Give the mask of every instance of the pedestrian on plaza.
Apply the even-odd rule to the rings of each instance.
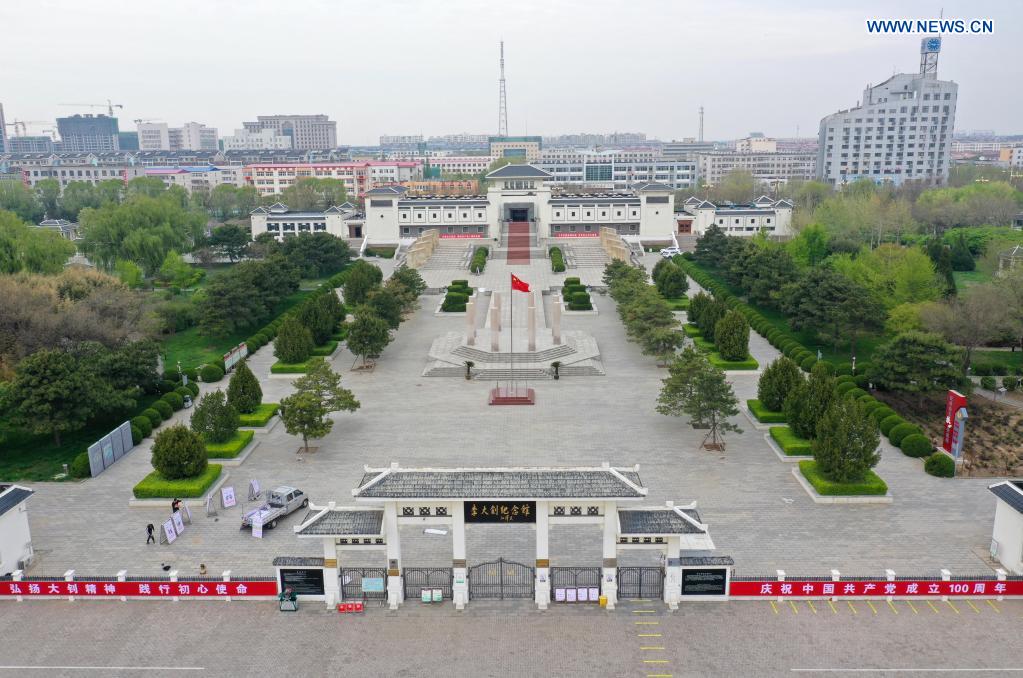
[[[172,503],[172,512],[175,512],[180,510],[181,506],[181,500],[177,498],[175,498]]]
[[[153,543],[155,544],[156,542],[154,535],[155,528],[153,524],[151,523],[146,525],[147,535],[147,540],[146,544]]]

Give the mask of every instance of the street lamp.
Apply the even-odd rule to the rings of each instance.
[[[851,363],[852,367],[852,372],[855,376],[856,370],[856,356],[854,355],[853,354]]]

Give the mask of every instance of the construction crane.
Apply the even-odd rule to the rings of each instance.
[[[22,136],[27,136],[27,131],[26,124],[51,124],[50,121],[27,121],[15,119],[12,123],[5,123],[7,127],[14,127],[14,136]],[[19,126],[21,130],[21,134],[19,135],[18,132]]]
[[[113,104],[109,98],[105,104],[75,103],[63,103],[57,105],[64,106],[77,106],[93,108],[107,108],[109,117],[114,117],[114,108],[119,108],[123,110],[124,106],[120,104]]]

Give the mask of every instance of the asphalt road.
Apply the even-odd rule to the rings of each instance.
[[[611,614],[594,607],[560,607],[541,613],[522,602],[473,603],[466,612],[412,603],[396,614],[375,608],[360,616],[325,612],[319,605],[307,604],[297,613],[278,613],[274,602],[171,601],[46,601],[0,602],[0,678],[11,676],[287,676],[432,677],[619,676],[639,678],[697,676],[858,676],[1023,675],[1023,600],[1001,602],[897,603],[795,603],[744,602],[689,604],[672,615],[656,602],[629,602]]]

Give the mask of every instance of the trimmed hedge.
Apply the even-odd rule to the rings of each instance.
[[[908,422],[897,425],[891,429],[887,435],[891,443],[896,446],[900,446],[901,442],[907,437],[913,434],[922,434],[921,429],[917,426]]]
[[[891,408],[882,404],[882,407],[876,409],[869,414],[873,418],[879,423],[885,419],[893,415],[897,416],[895,411]]]
[[[153,429],[152,423],[148,417],[139,415],[133,418],[130,421],[131,426],[138,429],[144,438],[149,436]]]
[[[592,305],[590,295],[584,291],[580,291],[572,294],[568,302],[568,310],[578,310],[583,311],[588,310],[592,310]]]
[[[955,468],[955,461],[947,454],[943,452],[937,452],[929,456],[925,461],[924,468],[927,473],[933,476],[949,478],[954,476]]]
[[[161,399],[162,400],[169,404],[174,411],[182,409],[184,405],[184,400],[182,395],[176,392],[171,392],[163,395]]]
[[[860,398],[865,395],[869,395],[866,391],[861,388],[856,387],[852,389],[845,392],[845,396],[851,399],[856,400]]]
[[[848,496],[883,495],[887,494],[888,488],[885,482],[873,470],[868,470],[866,476],[862,482],[854,483],[840,483],[832,481],[826,478],[819,472],[815,461],[799,461],[799,467],[801,473],[820,495],[829,496]]]
[[[698,326],[691,323],[686,324],[682,325],[682,330],[686,336],[691,338],[700,337],[702,333]]]
[[[220,459],[235,458],[252,442],[254,435],[254,431],[248,430],[239,430],[232,438],[223,443],[206,443],[205,447],[208,459]]]
[[[807,372],[811,371],[813,367],[818,363],[817,358],[811,355],[812,356],[807,356],[800,361],[799,364],[802,369]]]
[[[738,361],[732,361],[726,360],[721,357],[720,352],[713,351],[709,354],[708,358],[711,363],[722,370],[757,370],[760,364],[751,356],[747,356],[746,360]]]
[[[553,272],[564,272],[566,269],[563,253],[559,247],[552,247],[549,251],[549,255]]]
[[[163,400],[154,401],[151,406],[154,410],[158,411],[164,421],[168,419],[173,415],[173,407],[167,402]]]
[[[206,364],[199,370],[199,375],[203,382],[211,383],[216,382],[223,378],[225,373],[221,367],[215,364]]]
[[[997,382],[995,378],[991,376],[983,376],[980,380],[980,384],[981,388],[988,390],[995,390],[997,387]]]
[[[934,448],[930,441],[925,435],[913,433],[903,438],[899,446],[901,450],[905,455],[916,458],[921,458],[929,456],[934,452]]]
[[[285,363],[278,361],[273,364],[270,369],[272,374],[301,374],[306,372],[308,364],[307,362],[299,363]]]
[[[843,374],[835,378],[836,385],[844,383],[849,383],[855,385],[853,376],[850,374]]]
[[[254,412],[247,414],[239,414],[239,425],[242,427],[251,427],[260,428],[264,427],[277,412],[279,409],[279,403],[262,403],[256,407]]]
[[[835,390],[836,394],[843,395],[857,388],[854,383],[850,382],[843,382],[836,385]]]
[[[333,354],[333,352],[337,349],[339,342],[335,340],[331,340],[322,345],[314,347],[314,348],[311,354],[313,356],[327,357]]]
[[[134,425],[131,425],[130,428],[132,439],[133,445],[138,445],[145,437],[142,433],[140,429]]]
[[[470,270],[478,274],[484,270],[486,266],[489,254],[489,249],[482,247],[477,247],[472,257],[470,264]]]
[[[210,463],[204,472],[197,477],[174,480],[165,479],[156,470],[149,474],[133,488],[133,496],[138,499],[157,498],[172,499],[176,497],[181,498],[195,498],[202,497],[206,492],[218,479],[222,470],[222,465]]]
[[[796,436],[788,426],[780,426],[776,427],[772,427],[769,432],[772,438],[787,456],[812,456],[812,445],[811,441]]]
[[[193,399],[199,395],[200,388],[197,382],[191,381],[185,387],[190,390]]]
[[[746,401],[747,406],[749,410],[758,421],[762,423],[784,423],[786,420],[783,412],[770,411],[763,407],[759,399],[751,399]]]
[[[881,431],[885,436],[889,435],[892,429],[896,426],[906,423],[904,419],[896,413],[880,421],[879,426]]]

